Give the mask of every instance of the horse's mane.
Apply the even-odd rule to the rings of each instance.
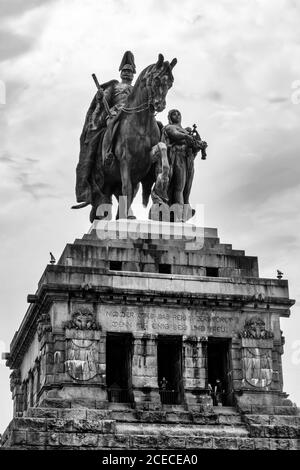
[[[126,102],[126,104],[130,104],[130,103],[135,96],[136,92],[140,89],[141,83],[141,82],[149,76],[156,71],[156,72],[157,73],[153,75],[159,76],[164,73],[168,73],[172,82],[174,81],[174,76],[173,78],[172,70],[168,61],[164,61],[161,67],[157,68],[157,64],[151,64],[141,71],[135,83],[131,92],[128,96]]]

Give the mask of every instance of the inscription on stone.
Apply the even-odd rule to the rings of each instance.
[[[123,307],[119,310],[115,308],[105,307],[103,305],[100,314],[101,322],[106,330],[119,331],[125,331],[129,330],[140,331],[146,331],[150,333],[187,335],[204,336],[231,336],[236,327],[236,318],[229,312],[225,314],[217,314],[213,312],[203,314],[196,311],[179,311],[168,309],[161,311],[158,307],[155,311],[145,308],[141,310]]]

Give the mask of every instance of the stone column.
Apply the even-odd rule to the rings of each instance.
[[[137,408],[142,408],[151,409],[160,407],[160,398],[158,388],[157,354],[157,335],[143,334],[136,333],[134,336],[133,348],[132,367],[132,383],[135,403]]]
[[[101,384],[99,388],[97,389],[96,402],[97,406],[101,403],[107,402],[108,398],[107,396],[106,383],[106,340],[107,336],[105,332],[99,332],[100,339],[99,342],[99,361],[98,374],[99,372],[98,378]]]
[[[208,376],[207,367],[207,337],[203,337],[183,336],[183,377],[185,396],[185,401],[189,407],[196,405],[211,405],[211,399],[208,394],[207,387]]]
[[[13,405],[13,416],[16,417],[22,416],[23,410],[23,393],[21,381],[21,376],[20,369],[14,369],[10,376],[10,389],[12,393]]]
[[[230,372],[229,370],[232,387],[233,392],[236,390],[240,390],[242,385],[242,368],[241,345],[241,339],[239,338],[234,338],[232,339],[231,348],[231,368]]]

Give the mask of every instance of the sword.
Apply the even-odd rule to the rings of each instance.
[[[103,98],[103,103],[106,111],[110,118],[112,115],[110,111],[108,103],[104,95]],[[95,83],[98,90],[102,90],[103,91],[95,74],[93,72],[92,77]]]

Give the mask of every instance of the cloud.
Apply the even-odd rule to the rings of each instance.
[[[2,30],[0,33],[0,61],[15,57],[24,53],[31,49],[35,41],[34,37],[22,36],[11,32],[7,30]]]
[[[17,194],[24,193],[29,195],[35,199],[55,198],[60,197],[59,193],[55,191],[53,185],[47,182],[43,181],[43,174],[39,166],[39,160],[35,158],[16,155],[12,156],[8,151],[5,151],[0,154],[0,165],[2,164],[7,170],[7,175],[6,182],[15,193],[15,197],[18,197]]]
[[[8,18],[20,16],[29,11],[43,6],[48,3],[51,3],[58,0],[43,0],[43,3],[39,0],[25,0],[27,1],[21,0],[1,0],[1,15],[2,19],[4,18]]]

